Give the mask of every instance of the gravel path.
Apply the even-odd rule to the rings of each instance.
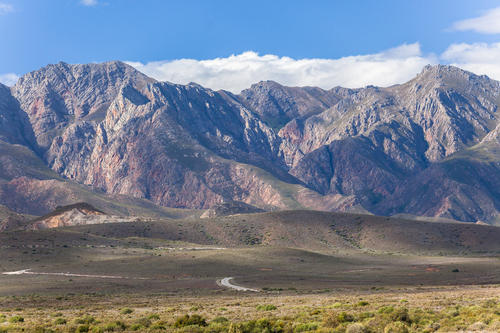
[[[144,278],[133,278],[121,276],[96,275],[86,274],[64,273],[60,273],[54,272],[56,273],[42,272],[32,272],[31,269],[25,269],[23,270],[16,271],[10,272],[4,272],[1,274],[6,275],[24,275],[22,274],[31,275],[48,275],[59,276],[80,277],[99,278],[112,279],[146,279]]]
[[[228,277],[221,279],[219,285],[229,288],[239,291],[246,291],[259,292],[259,290],[248,288],[240,286],[233,284],[230,281],[234,278],[232,277]]]

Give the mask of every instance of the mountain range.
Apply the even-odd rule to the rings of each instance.
[[[0,203],[9,214],[44,215],[58,206],[84,201],[112,214],[139,215],[184,216],[232,202],[265,210],[306,209],[368,213],[379,215],[422,216],[430,219],[445,218],[461,221],[500,224],[500,82],[450,66],[427,66],[413,79],[406,83],[385,88],[371,86],[355,89],[338,87],[328,90],[312,87],[287,87],[271,81],[258,82],[238,95],[225,91],[214,91],[194,83],[184,85],[156,81],[123,62],[115,61],[98,64],[70,65],[63,62],[23,75],[13,87],[0,86]]]

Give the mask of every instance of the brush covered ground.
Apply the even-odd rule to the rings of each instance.
[[[243,294],[232,291],[220,291],[211,296],[191,297],[168,296],[161,294],[128,294],[110,295],[95,293],[81,295],[47,296],[32,295],[19,297],[0,297],[0,332],[133,332],[352,332],[498,332],[500,328],[500,286],[485,286],[384,288],[351,290],[341,289],[318,293],[296,294],[291,291],[269,291],[253,295]]]
[[[414,221],[365,215],[296,211],[239,215],[204,219],[152,220],[77,226],[29,231],[0,232],[0,273],[29,269],[33,273],[68,273],[86,276],[49,275],[45,274],[0,275],[0,331],[79,332],[132,331],[217,332],[367,332],[498,331],[500,316],[500,228],[475,224]],[[261,290],[257,293],[236,292],[219,286],[216,282],[225,277],[234,277],[234,284]]]

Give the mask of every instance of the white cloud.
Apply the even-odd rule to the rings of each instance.
[[[0,15],[6,14],[12,12],[13,12],[14,8],[11,4],[6,3],[2,2],[0,2]]]
[[[474,43],[472,44],[463,43],[459,44],[453,44],[449,46],[445,52],[441,55],[441,59],[450,64],[475,73],[478,74],[484,74],[496,80],[500,80],[500,43],[494,43],[490,44],[484,43]]]
[[[80,3],[85,6],[96,6],[98,3],[98,1],[96,0],[81,0]]]
[[[252,84],[264,80],[273,80],[288,86],[317,86],[327,89],[340,85],[346,87],[361,87],[369,85],[387,86],[407,81],[415,75],[427,64],[436,62],[435,56],[422,56],[419,43],[406,44],[375,54],[352,56],[335,59],[295,59],[288,57],[281,57],[274,55],[261,55],[250,51],[224,58],[219,58],[208,60],[180,59],[179,60],[150,62],[145,64],[138,62],[127,62],[144,73],[159,80],[183,84],[194,82],[213,89],[223,89],[238,93]]]
[[[500,7],[489,10],[481,16],[460,21],[454,23],[452,27],[453,30],[463,31],[467,31],[469,30],[485,34],[500,34]]]
[[[0,74],[0,83],[4,84],[8,86],[12,86],[16,83],[19,78],[20,77],[16,74],[12,73],[8,73],[6,74]]]

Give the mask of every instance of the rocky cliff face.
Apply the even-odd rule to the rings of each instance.
[[[0,140],[7,143],[14,144],[19,144],[31,146],[34,141],[34,137],[30,122],[26,114],[21,109],[19,103],[12,95],[10,90],[7,86],[0,84]]]
[[[385,214],[404,213],[455,218],[466,221],[486,220],[495,222],[500,206],[500,193],[486,183],[494,181],[498,168],[498,106],[500,91],[499,82],[448,66],[428,66],[414,79],[404,84],[386,88],[368,87],[360,89],[335,88],[330,90],[308,87],[285,87],[270,81],[257,83],[239,95],[207,89],[195,84],[181,85],[154,81],[120,61],[100,64],[82,65],[55,64],[25,75],[12,89],[0,85],[0,138],[4,145],[20,144],[37,154],[44,165],[61,177],[72,180],[110,194],[148,199],[161,206],[188,208],[209,208],[225,202],[239,201],[265,209],[310,208],[329,210],[353,210]],[[4,165],[12,168],[0,196],[11,208],[19,206],[8,191],[16,192],[28,177],[47,182],[53,177],[39,167],[28,175],[23,172],[15,172],[16,159],[6,152]]]
[[[70,124],[85,118],[98,120],[103,118],[110,103],[121,89],[133,90],[143,88],[147,83],[155,81],[119,61],[100,64],[76,65],[70,65],[63,63],[48,66],[40,70],[29,73],[20,78],[12,90],[13,95],[19,102],[21,108],[28,116],[33,128],[38,146],[45,150],[49,148],[54,138]]]

